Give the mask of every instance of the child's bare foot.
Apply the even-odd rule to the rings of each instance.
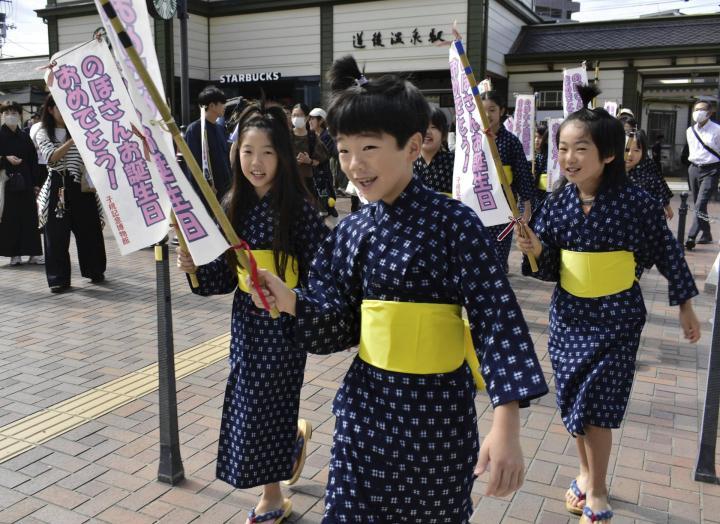
[[[607,491],[600,493],[596,493],[588,491],[586,495],[585,507],[583,509],[583,515],[580,521],[581,524],[610,524],[612,520],[613,514],[612,510],[609,504]]]
[[[571,484],[565,495],[566,501],[566,510],[575,515],[581,515],[586,502],[586,494],[587,476],[581,473]]]

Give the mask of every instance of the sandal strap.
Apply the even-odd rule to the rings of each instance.
[[[292,456],[293,458],[293,463],[297,462],[301,454],[305,441],[303,435],[299,435],[296,441]]]
[[[271,511],[258,515],[256,515],[255,511],[255,507],[250,512],[248,518],[250,523],[254,524],[276,519],[281,517],[285,513],[284,509],[279,509]]]
[[[575,497],[579,499],[580,501],[585,500],[586,496],[586,494],[581,491],[577,483],[577,479],[573,479],[571,483],[570,484],[570,489],[575,496]]]
[[[608,509],[600,512],[596,513],[589,507],[586,505],[583,510],[583,515],[588,518],[592,523],[596,522],[612,519],[614,515],[613,511]]]

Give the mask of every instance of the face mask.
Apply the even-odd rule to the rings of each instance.
[[[697,110],[693,112],[692,117],[694,122],[699,123],[703,122],[708,119],[708,112],[704,110]]]
[[[19,118],[18,115],[12,114],[6,114],[2,116],[3,123],[7,126],[17,126],[19,122]]]
[[[300,128],[305,127],[306,121],[307,120],[303,117],[292,117],[292,123],[295,128]]]

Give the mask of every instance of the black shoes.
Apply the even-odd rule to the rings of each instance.
[[[694,249],[696,244],[695,239],[689,237],[686,241],[685,244],[685,246],[686,250],[691,251]]]
[[[706,237],[704,236],[695,242],[699,245],[710,244],[714,243],[713,242],[713,240],[711,236]]]
[[[96,284],[104,282],[105,280],[104,274],[100,274],[92,277],[91,280],[92,283]]]
[[[61,293],[70,289],[70,285],[68,284],[63,284],[61,285],[56,285],[50,286],[50,289],[51,293]]]

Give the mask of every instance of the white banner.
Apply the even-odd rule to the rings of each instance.
[[[476,211],[485,226],[493,226],[507,223],[512,214],[504,194],[491,153],[488,140],[484,132],[479,112],[471,88],[455,46],[450,47],[449,60],[456,115],[456,138],[455,159],[453,175],[453,196]]]
[[[511,132],[511,133],[515,134],[515,121],[514,116],[510,115],[511,116],[507,116],[507,117],[503,123],[503,125],[507,131]]]
[[[45,78],[69,133],[73,138],[89,176],[97,192],[109,225],[119,246],[120,253],[124,255],[160,241],[168,232],[168,199],[139,132],[142,126],[137,116],[113,56],[104,42],[93,41],[79,46],[68,52],[59,52],[51,58],[52,69],[46,71]]]
[[[588,83],[587,78],[587,72],[584,65],[580,67],[569,69],[564,69],[563,74],[563,109],[564,117],[567,118],[572,113],[583,108],[582,100],[575,87],[577,85],[585,85]]]
[[[230,247],[177,162],[171,133],[163,130],[160,123],[161,117],[148,91],[120,42],[109,21],[99,0],[94,0],[118,59],[129,89],[130,96],[141,118],[145,135],[165,189],[195,263],[201,265],[213,260]],[[142,60],[161,96],[165,97],[145,0],[111,0],[111,3]]]
[[[547,192],[552,192],[554,189],[557,182],[560,181],[563,175],[558,160],[558,147],[556,139],[559,128],[564,119],[560,118],[554,119],[547,119],[548,129],[548,141],[547,164]]]
[[[610,115],[614,117],[617,115],[618,107],[618,103],[615,101],[605,101],[604,104],[604,108]]]
[[[535,154],[534,147],[535,126],[536,108],[534,95],[517,95],[516,100],[514,117],[515,119],[514,133],[520,141],[528,161],[532,162]]]

